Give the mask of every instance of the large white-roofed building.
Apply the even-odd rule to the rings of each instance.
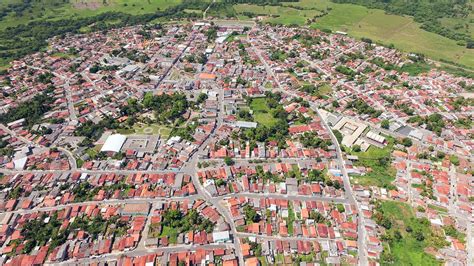
[[[366,137],[381,144],[385,144],[386,142],[386,141],[385,137],[382,136],[372,131],[369,131],[366,135]]]
[[[256,128],[258,124],[256,122],[240,121],[236,121],[235,124],[236,127],[243,128]]]
[[[109,154],[112,154],[120,152],[121,149],[127,138],[126,136],[119,134],[113,134],[108,137],[101,149],[101,152],[105,152]]]

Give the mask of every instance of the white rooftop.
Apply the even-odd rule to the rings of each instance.
[[[216,242],[224,242],[229,240],[230,238],[230,236],[229,231],[221,231],[219,232],[213,232],[213,240]]]
[[[241,128],[255,128],[257,127],[257,123],[255,122],[242,121],[238,121],[234,124],[238,127]]]
[[[15,169],[16,170],[23,170],[25,166],[28,159],[27,157],[24,157],[13,161]]]
[[[127,137],[123,135],[119,134],[113,134],[115,135],[110,135],[105,142],[102,148],[101,147],[101,151],[106,152],[119,152],[123,145],[126,140]]]

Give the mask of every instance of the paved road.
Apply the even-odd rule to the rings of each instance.
[[[181,245],[165,247],[151,248],[144,250],[132,250],[112,253],[99,256],[92,256],[87,258],[79,259],[74,259],[61,262],[57,263],[47,263],[44,265],[58,265],[56,266],[65,265],[89,265],[93,263],[112,261],[117,260],[124,256],[133,257],[142,256],[159,252],[172,253],[186,251],[203,250],[226,249],[232,247],[228,244],[209,244],[207,245]]]
[[[65,82],[64,87],[68,110],[70,119],[72,124],[75,124],[78,120],[77,114],[75,109],[74,106],[74,102],[72,98],[72,93],[70,87],[70,83],[69,79],[66,79]]]
[[[316,112],[321,119],[323,125],[329,133],[332,141],[336,148],[337,157],[339,165],[341,168],[346,196],[349,201],[355,205],[358,211],[358,245],[359,265],[368,265],[368,259],[366,238],[366,234],[365,223],[362,213],[363,213],[360,205],[354,196],[354,193],[350,184],[350,179],[346,170],[345,163],[341,149],[339,143],[332,130],[326,122],[322,117],[318,108],[314,103],[310,103],[310,107]]]
[[[74,103],[72,99],[72,94],[70,88],[70,78],[67,77],[59,74],[59,73],[52,71],[48,69],[40,68],[32,66],[27,66],[27,68],[31,68],[32,69],[46,71],[50,72],[55,76],[61,79],[65,82],[63,88],[64,86],[65,95],[66,97],[68,110],[70,119],[72,122],[77,121],[77,116],[76,112],[74,108]]]
[[[117,205],[129,203],[151,203],[151,204],[168,201],[183,201],[188,200],[190,201],[204,198],[209,201],[219,202],[232,197],[245,197],[257,199],[265,198],[293,200],[310,201],[320,201],[338,203],[348,203],[348,198],[337,198],[321,196],[297,195],[288,195],[272,193],[254,193],[244,192],[228,194],[222,196],[212,197],[209,194],[201,185],[200,188],[196,188],[201,191],[198,194],[180,197],[173,196],[167,197],[141,198],[110,199],[98,201],[91,201],[77,202],[65,204],[62,204],[50,207],[39,206],[31,209],[21,209],[4,212],[2,213],[23,214],[59,210],[69,207],[77,206],[105,204],[112,205]]]
[[[140,235],[140,239],[137,245],[136,249],[139,250],[145,250],[150,248],[146,247],[146,240],[148,239],[149,227],[151,223],[151,218],[153,210],[156,209],[156,202],[151,203],[151,207],[148,211],[148,215],[146,217],[146,221],[143,230]]]
[[[271,236],[263,235],[248,233],[239,232],[236,234],[240,237],[245,237],[245,238],[249,237],[253,237],[261,239],[270,240],[274,240],[295,241],[301,241],[299,240],[308,241],[330,241],[343,240],[342,238],[334,239],[315,237],[294,236],[288,236],[284,237],[284,236],[273,235]]]
[[[195,39],[196,38],[196,34],[194,32],[191,38],[184,48],[182,50],[178,56],[172,61],[172,63],[166,70],[158,81],[154,87],[156,90],[160,85],[166,78],[170,72],[179,60],[184,54],[191,44]]]
[[[224,112],[222,103],[224,99],[223,92],[221,87],[218,96],[218,106],[220,106],[216,123],[216,125],[211,133],[205,141],[199,146],[198,150],[194,153],[192,157],[185,165],[182,169],[183,173],[190,175],[192,178],[193,183],[199,195],[203,197],[206,201],[216,208],[223,217],[226,222],[231,228],[231,232],[234,238],[234,250],[239,260],[239,265],[244,265],[244,261],[241,249],[240,238],[236,235],[237,231],[229,212],[227,207],[223,206],[221,201],[217,198],[213,198],[208,191],[204,188],[199,179],[196,172],[198,159],[199,155],[203,154],[210,142],[212,141],[216,134],[216,130],[222,125],[223,121],[223,112]]]
[[[467,229],[466,233],[467,243],[466,247],[467,253],[467,265],[474,265],[474,243],[473,226],[474,226],[473,222],[472,222],[468,220],[467,223]]]
[[[355,204],[358,210],[358,249],[359,265],[368,265],[368,258],[366,246],[365,231],[365,227],[364,220],[362,216],[362,211],[358,203],[355,198],[350,184],[350,180],[345,167],[345,164],[339,144],[336,138],[331,129],[324,120],[320,114],[318,106],[312,102],[310,102],[310,108],[317,113],[317,114],[321,119],[323,125],[329,133],[332,141],[336,148],[337,158],[343,177],[344,186],[347,198],[349,202]],[[266,61],[259,50],[250,42],[252,48],[266,68],[268,74],[272,76],[278,86],[276,90],[292,97],[299,97],[296,93],[286,90],[281,84],[271,68]]]
[[[51,211],[60,210],[65,208],[77,206],[96,205],[104,204],[105,205],[116,205],[132,203],[151,203],[151,204],[169,201],[181,201],[190,200],[188,201],[195,200],[202,198],[198,195],[189,195],[191,196],[179,197],[166,197],[144,198],[138,198],[116,199],[109,199],[98,201],[92,201],[78,202],[58,205],[50,207],[38,207],[31,209],[21,209],[13,211],[1,212],[7,214],[21,214],[21,215],[30,213]]]
[[[182,170],[118,170],[114,169],[94,170],[79,169],[69,170],[18,170],[0,169],[0,173],[9,174],[27,174],[31,173],[36,174],[48,174],[52,173],[57,174],[68,174],[80,172],[81,173],[86,173],[91,175],[102,174],[108,174],[112,173],[120,175],[139,174],[155,174],[178,173],[182,173]]]
[[[238,192],[216,197],[218,199],[224,199],[234,197],[244,197],[258,199],[262,198],[279,199],[288,200],[295,201],[293,200],[308,201],[318,201],[338,203],[350,203],[346,196],[346,198],[340,198],[324,196],[312,195],[290,195],[286,194],[268,193],[260,193],[242,192]]]
[[[314,158],[299,158],[295,157],[285,158],[260,158],[253,157],[249,158],[233,158],[233,160],[237,166],[240,165],[246,165],[260,164],[265,163],[263,164],[272,163],[287,163],[291,164],[306,163],[312,163],[316,162]],[[208,159],[201,159],[200,162],[212,162],[224,164],[224,159],[222,158],[210,158]]]
[[[474,224],[474,220],[473,216],[469,217],[467,214],[461,213],[459,208],[457,207],[456,203],[458,199],[458,196],[456,191],[458,178],[457,176],[456,167],[452,164],[449,170],[450,186],[450,194],[449,201],[448,212],[451,217],[456,217],[458,221],[466,226],[466,250],[467,254],[466,261],[467,265],[474,265],[474,251],[472,229]]]

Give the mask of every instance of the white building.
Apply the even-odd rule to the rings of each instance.
[[[101,152],[114,153],[116,153],[120,152],[121,149],[127,138],[126,136],[119,134],[113,134],[115,135],[110,135],[105,142],[101,149]]]
[[[220,231],[218,232],[213,232],[213,238],[214,242],[218,242],[217,243],[221,242],[226,242],[230,240],[230,236],[229,231]]]

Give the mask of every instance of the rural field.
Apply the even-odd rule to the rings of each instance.
[[[339,7],[335,7],[327,16],[323,17],[310,26],[317,28],[328,28],[347,32],[352,36],[359,38],[366,37],[378,42],[385,44],[393,44],[398,48],[407,52],[417,52],[422,53],[434,59],[444,59],[471,67],[474,67],[474,51],[458,45],[455,41],[430,32],[425,31],[419,28],[419,24],[415,22],[410,18],[394,15],[387,15],[383,10],[371,10],[363,7],[359,7],[348,5],[339,5]],[[348,10],[357,10],[356,16],[347,16]]]

